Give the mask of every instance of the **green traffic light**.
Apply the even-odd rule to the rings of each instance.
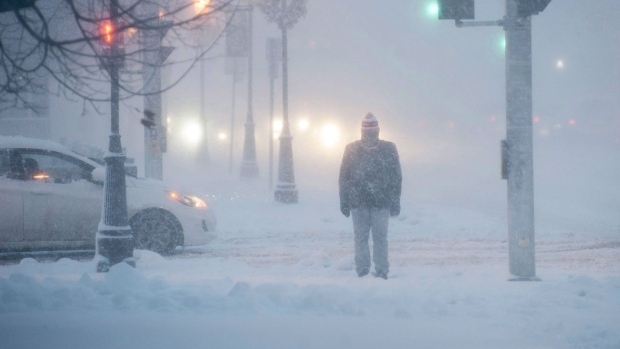
[[[488,48],[493,52],[495,56],[500,57],[504,57],[506,54],[506,48],[507,48],[505,36],[503,32],[501,35],[497,34],[490,37],[488,43]]]
[[[432,2],[428,4],[426,8],[426,12],[429,17],[437,19],[439,11],[439,7],[437,3],[438,2]]]

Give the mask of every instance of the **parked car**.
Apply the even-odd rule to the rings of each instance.
[[[0,137],[0,252],[15,251],[64,250],[94,249],[96,234],[102,211],[103,183],[105,176],[105,168],[96,162],[82,156],[55,142],[21,137]],[[204,199],[168,188],[160,181],[140,179],[127,174],[126,181],[128,220],[138,249],[147,249],[163,254],[170,253],[175,247],[205,244],[215,237],[216,223],[215,214]]]

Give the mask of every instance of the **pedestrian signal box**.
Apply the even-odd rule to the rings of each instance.
[[[546,7],[552,0],[517,0],[517,10],[518,16],[523,18],[533,16],[531,15],[536,15],[543,11]]]
[[[475,19],[475,11],[474,0],[438,0],[438,19],[443,20],[443,19],[452,20]]]
[[[0,0],[0,13],[20,10],[23,9],[34,6],[34,4],[36,0]]]

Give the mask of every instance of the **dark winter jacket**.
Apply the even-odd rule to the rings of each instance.
[[[400,201],[402,178],[399,157],[395,144],[391,142],[380,140],[376,146],[367,148],[362,145],[362,141],[358,140],[346,146],[340,170],[339,184],[341,208],[347,209],[356,208],[387,208],[393,211],[400,212]]]

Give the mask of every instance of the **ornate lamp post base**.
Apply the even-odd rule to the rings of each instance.
[[[259,170],[258,166],[256,162],[244,162],[241,164],[240,173],[241,177],[249,177],[251,178],[258,177],[259,171]]]
[[[133,258],[134,240],[131,229],[128,223],[127,216],[126,185],[124,167],[125,156],[122,151],[119,133],[113,133],[110,137],[109,153],[105,156],[106,170],[106,177],[104,183],[104,199],[102,217],[96,236],[96,253],[95,260],[97,264],[97,272],[107,272],[111,266],[124,261],[135,268],[135,262]]]
[[[252,120],[253,120],[252,114],[250,111],[248,114],[248,121],[245,125],[245,130],[244,151],[243,158],[240,169],[240,176],[247,178],[254,178],[258,177],[259,171],[258,165],[256,159],[255,132],[255,126]]]
[[[294,184],[290,185],[278,184],[276,189],[274,193],[274,198],[276,202],[291,204],[298,203],[298,192]]]
[[[134,240],[130,230],[119,231],[118,229],[113,231],[98,231],[96,237],[96,247],[97,255],[95,259],[97,262],[97,272],[108,272],[111,266],[119,263],[124,262],[135,268],[135,261],[133,258]]]
[[[534,276],[532,277],[517,277],[508,279],[508,281],[542,281],[542,279],[538,277]]]
[[[283,128],[283,132],[280,136],[280,146],[278,180],[274,196],[275,201],[288,204],[293,204],[298,203],[298,192],[295,185],[293,158],[292,145],[292,138],[288,124],[286,119]]]

